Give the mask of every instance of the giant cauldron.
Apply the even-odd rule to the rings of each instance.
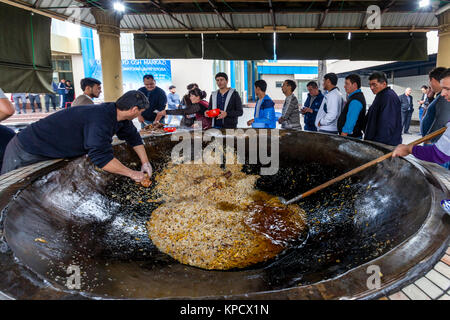
[[[437,166],[416,161],[411,158],[388,160],[340,184],[335,185],[301,202],[308,215],[308,234],[273,260],[240,270],[209,271],[181,264],[159,251],[147,236],[145,224],[157,204],[129,202],[125,192],[133,193],[128,180],[97,170],[85,156],[71,161],[62,161],[37,170],[0,193],[1,227],[3,231],[0,256],[0,292],[12,298],[44,299],[97,298],[132,298],[303,299],[376,298],[400,288],[427,272],[446,250],[450,233],[450,220],[438,203],[449,195],[449,191],[437,176],[444,173]],[[262,176],[256,185],[259,189],[288,198],[390,151],[385,146],[330,135],[280,130],[280,169],[275,176]],[[169,134],[144,138],[145,145],[155,171],[161,170],[170,158],[172,147],[179,142],[171,141]],[[133,150],[124,143],[114,145],[116,157],[128,165],[138,162]],[[67,287],[68,279],[75,272],[73,267],[80,269],[81,288]],[[378,269],[381,274],[381,287],[372,287],[369,278]],[[259,165],[245,165],[245,171],[258,173]],[[119,192],[114,198],[111,190]]]

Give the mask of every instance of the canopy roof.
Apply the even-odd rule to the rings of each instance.
[[[120,27],[122,32],[150,33],[178,33],[182,32],[197,33],[221,33],[238,32],[243,33],[266,32],[350,32],[372,32],[367,29],[366,22],[368,17],[367,8],[371,5],[379,5],[382,15],[382,28],[377,32],[396,32],[437,30],[438,24],[434,11],[449,2],[443,1],[434,1],[432,6],[425,8],[419,8],[419,0],[388,0],[376,1],[362,0],[358,1],[338,0],[293,1],[265,0],[252,0],[248,1],[230,0],[166,0],[162,1],[124,0],[126,10],[121,21]],[[17,6],[56,18],[73,21],[91,27],[95,27],[95,20],[89,9],[94,7],[111,10],[115,1],[96,0],[0,0],[2,2]]]

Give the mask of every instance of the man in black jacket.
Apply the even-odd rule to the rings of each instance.
[[[218,85],[219,90],[212,92],[209,103],[209,110],[214,109],[221,109],[220,113],[217,117],[212,119],[212,126],[215,128],[237,128],[238,118],[243,115],[243,110],[241,98],[236,90],[228,87],[228,78],[227,74],[220,72],[215,76],[217,87]],[[205,111],[205,116],[208,117],[208,116]]]
[[[128,91],[114,103],[105,103],[97,105],[90,105],[65,109],[33,123],[17,134],[7,145],[3,161],[2,174],[6,173],[15,169],[45,160],[63,158],[73,158],[87,154],[93,164],[108,172],[129,177],[137,182],[143,180],[145,171],[151,178],[152,170],[142,140],[132,120],[149,107],[148,101],[144,94],[138,91]],[[118,138],[126,141],[134,150],[142,162],[142,171],[135,171],[123,165],[114,155],[111,143],[113,135],[117,134]]]
[[[146,96],[149,102],[150,107],[143,112],[138,118],[139,122],[141,122],[142,129],[145,125],[153,123],[156,117],[157,112],[163,111],[166,107],[167,101],[167,96],[164,90],[157,86],[156,85],[156,81],[152,75],[144,75],[143,80],[144,86],[138,89],[141,92]],[[164,116],[161,120],[163,122],[164,120]]]
[[[381,72],[374,72],[369,78],[369,84],[372,91],[376,96],[366,116],[366,120],[364,140],[368,140],[395,146],[401,144],[402,140],[401,109],[401,104],[397,94],[392,89],[388,87],[388,81],[386,75]]]
[[[401,102],[401,111],[402,125],[403,133],[408,134],[410,134],[409,129],[413,112],[414,111],[413,98],[411,94],[412,93],[412,89],[411,88],[407,88],[404,94],[400,95],[399,98]]]

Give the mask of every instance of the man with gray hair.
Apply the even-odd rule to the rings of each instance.
[[[406,134],[410,134],[409,129],[413,112],[414,111],[412,93],[412,89],[410,88],[406,88],[405,93],[399,96],[399,98],[401,102],[401,111],[402,125],[403,133]]]

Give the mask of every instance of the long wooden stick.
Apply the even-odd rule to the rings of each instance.
[[[331,180],[308,191],[284,203],[287,205],[309,196],[337,182],[344,180],[344,179],[362,171],[370,167],[387,159],[392,157],[393,152],[384,155],[363,165],[352,170],[338,177]],[[409,146],[413,145],[414,146],[422,143],[442,134],[446,131],[446,127],[441,129],[422,138],[410,143]]]

